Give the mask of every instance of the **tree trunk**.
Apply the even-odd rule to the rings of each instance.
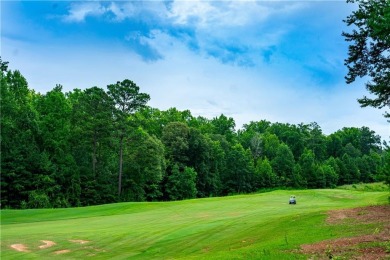
[[[118,188],[118,195],[120,198],[121,193],[121,189],[122,177],[123,158],[123,136],[121,136],[120,139],[120,150],[119,167],[119,171]]]
[[[92,163],[93,163],[92,167],[93,165],[93,171],[94,179],[96,179],[96,164],[97,160],[96,157],[97,143],[96,138],[96,134],[94,134],[93,150]]]

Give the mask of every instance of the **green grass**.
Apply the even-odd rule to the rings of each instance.
[[[344,236],[350,236],[360,233],[371,233],[378,227],[370,225],[352,225],[336,226],[327,225],[324,221],[328,210],[382,204],[387,202],[388,192],[368,192],[337,189],[333,190],[311,190],[277,191],[265,193],[218,198],[201,199],[173,202],[145,203],[122,203],[81,208],[26,210],[1,210],[1,259],[86,259],[90,258],[105,259],[307,259],[307,257],[293,252],[302,244]],[[25,244],[31,252],[17,252],[9,247],[13,244]],[[40,240],[52,240],[57,244],[47,249],[39,249]],[[288,205],[288,199],[293,193],[297,198],[297,205]],[[82,244],[69,242],[74,239],[88,240],[90,243]],[[57,256],[54,252],[67,249],[71,251]]]
[[[365,183],[346,185],[340,186],[337,188],[342,189],[359,191],[365,191],[369,192],[376,191],[389,191],[389,186],[382,182],[377,182],[379,183]]]

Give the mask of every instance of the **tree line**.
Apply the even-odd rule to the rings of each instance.
[[[180,111],[174,108],[164,111],[148,106],[149,94],[141,93],[138,86],[129,79],[109,85],[104,89],[96,86],[82,90],[78,89],[64,93],[60,84],[45,94],[38,93],[28,87],[27,81],[19,71],[8,70],[8,63],[1,62],[1,208],[37,208],[82,206],[127,201],[157,201],[178,200],[254,192],[264,188],[286,187],[297,188],[331,188],[338,185],[386,180],[390,172],[390,149],[375,132],[366,127],[346,127],[326,136],[317,123],[301,124],[272,123],[265,120],[249,123],[236,131],[234,119],[222,115],[211,119],[193,116],[189,110]]]

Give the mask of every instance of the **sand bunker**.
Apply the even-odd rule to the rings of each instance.
[[[44,245],[40,245],[39,248],[42,249],[48,248],[52,246],[56,245],[56,243],[52,241],[46,240],[41,240],[42,243],[44,243]]]
[[[25,245],[21,244],[14,244],[10,246],[11,248],[17,251],[24,252],[29,252],[29,251]]]
[[[82,244],[88,243],[91,241],[83,240],[69,240],[70,242]]]
[[[67,249],[63,250],[55,251],[54,253],[58,255],[61,254],[68,253],[71,251]]]

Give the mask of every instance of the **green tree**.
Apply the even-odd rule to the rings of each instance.
[[[339,157],[342,155],[343,149],[342,141],[340,137],[336,134],[332,134],[327,137],[327,155],[331,157]]]
[[[370,80],[366,83],[366,87],[369,92],[375,96],[375,98],[369,98],[365,96],[358,100],[362,107],[370,106],[378,108],[390,107],[390,61],[389,57],[390,45],[390,2],[387,0],[347,0],[347,2],[358,4],[358,9],[348,16],[344,22],[349,26],[353,27],[352,32],[343,32],[346,41],[351,42],[349,47],[348,58],[344,61],[349,71],[345,79],[348,84],[354,82],[357,77],[363,77],[368,76]],[[390,117],[389,113],[385,110],[385,117]]]
[[[294,166],[293,171],[292,186],[298,188],[302,188],[307,187],[307,181],[302,176],[302,169],[301,167],[297,162]]]
[[[37,140],[39,138],[38,115],[33,105],[33,101],[36,97],[35,93],[29,89],[26,80],[19,71],[6,71],[6,65],[2,62],[2,70],[0,75],[1,91],[1,119],[0,123],[1,135],[1,161],[0,165],[1,169],[1,195],[2,207],[8,207],[19,208],[24,200],[25,204],[29,199],[29,193],[35,189],[33,184],[35,175],[41,172],[42,166],[42,161],[41,154]]]
[[[83,95],[80,97],[81,112],[78,116],[79,124],[84,126],[83,132],[83,136],[91,146],[91,159],[92,171],[95,179],[97,174],[97,166],[103,159],[98,157],[103,154],[101,150],[111,142],[112,123],[113,103],[111,99],[103,89],[96,87],[92,87],[83,91]]]
[[[155,137],[150,135],[140,128],[137,128],[131,135],[125,145],[125,155],[124,162],[125,160],[123,187],[123,196],[125,200],[136,201],[142,201],[146,200],[151,201],[155,201],[162,195],[159,186],[165,172],[165,168],[164,147],[160,140]]]
[[[315,169],[314,172],[315,178],[313,187],[316,188],[325,188],[326,186],[326,176],[325,171],[328,170],[329,170],[326,166],[324,167],[321,165],[317,165],[319,164],[315,165]]]
[[[214,134],[219,134],[225,136],[226,140],[230,142],[231,143],[234,141],[235,137],[235,129],[234,131],[235,126],[235,122],[233,118],[229,118],[222,114],[218,117],[216,117],[211,120],[211,123],[214,127]]]
[[[197,173],[197,185],[198,197],[207,197],[213,194],[218,194],[219,175],[219,171],[213,167],[213,162],[212,158],[213,154],[213,144],[211,139],[206,136],[202,134],[200,130],[194,128],[190,128],[189,136],[189,140],[188,159],[189,157],[188,165],[193,168],[194,168]]]
[[[343,162],[344,166],[345,167],[341,168],[340,174],[340,178],[343,184],[348,184],[355,183],[359,182],[360,176],[359,168],[358,168],[356,159],[345,153],[342,157],[341,160]]]
[[[187,164],[189,160],[188,156],[189,150],[189,137],[190,129],[185,123],[177,122],[172,122],[164,127],[162,135],[162,141],[165,146],[166,150],[166,157],[170,165],[175,165],[173,164],[178,163],[183,166]]]
[[[361,152],[350,143],[348,143],[343,149],[344,154],[348,154],[351,157],[356,158],[361,156]]]
[[[293,153],[295,159],[299,159],[299,157],[302,153],[304,149],[305,145],[305,140],[307,140],[309,135],[308,131],[308,128],[304,129],[307,130],[303,132],[301,128],[294,125],[287,124],[283,123],[274,123],[269,127],[268,131],[276,135],[280,141],[288,145]]]
[[[166,186],[166,190],[170,199],[173,200],[180,200],[194,198],[196,197],[197,190],[196,189],[196,172],[193,168],[187,167],[180,169],[179,165],[175,164],[172,168],[172,172],[168,178],[168,181]]]
[[[321,167],[325,176],[325,182],[326,180],[325,187],[328,187],[333,188],[337,186],[338,180],[338,176],[336,172],[331,166],[327,164],[323,164]]]
[[[1,56],[0,57],[0,71],[3,72],[7,72],[8,70],[8,66],[9,62],[5,61],[3,63]]]
[[[327,147],[326,146],[326,137],[324,136],[320,127],[316,122],[314,122],[309,125],[309,138],[308,136],[306,147],[311,150],[312,150],[315,155],[315,157],[317,161],[321,161],[325,160]]]
[[[313,151],[306,148],[301,156],[299,160],[299,163],[301,167],[302,176],[306,181],[309,188],[314,188],[316,185],[315,164],[315,156]]]
[[[258,163],[257,163],[255,171],[257,179],[258,184],[256,186],[259,188],[275,187],[278,183],[278,176],[273,172],[271,164],[267,158],[263,159],[263,160],[259,159]]]
[[[223,185],[223,189],[225,194],[234,193],[243,193],[252,191],[256,190],[254,186],[253,187],[255,174],[254,173],[254,166],[252,157],[250,149],[246,150],[240,144],[236,144],[227,152],[226,157],[226,168],[225,172],[221,173],[221,177]]]
[[[115,107],[114,114],[116,122],[117,131],[119,143],[119,163],[118,186],[118,195],[121,196],[122,183],[123,161],[123,148],[124,138],[126,137],[126,133],[128,129],[128,117],[143,107],[145,107],[146,103],[150,100],[150,96],[147,94],[139,92],[139,88],[132,80],[125,79],[123,81],[108,85],[107,87],[109,91],[108,93],[114,102]]]
[[[275,157],[277,154],[278,149],[280,145],[280,142],[278,138],[275,134],[265,133],[262,137],[263,142],[261,143],[264,145],[263,152],[264,156],[268,158],[268,159],[272,161]]]
[[[258,159],[262,157],[263,151],[262,138],[260,134],[259,133],[255,133],[250,140],[250,149],[252,153],[254,161],[257,162]]]
[[[293,171],[295,163],[294,157],[291,150],[286,144],[282,143],[279,147],[278,149],[275,157],[271,162],[273,170],[276,173],[280,180],[280,184],[286,186],[293,186],[294,179],[293,175]]]
[[[71,143],[73,156],[79,166],[81,187],[84,192],[81,195],[84,205],[90,205],[115,202],[116,198],[113,192],[114,188],[114,176],[113,172],[116,167],[114,154],[113,117],[112,117],[114,109],[113,101],[103,89],[96,87],[92,87],[82,91],[77,89],[72,92],[67,94],[72,106],[72,114],[71,118],[72,128],[72,138]]]
[[[334,187],[338,185],[339,181],[340,170],[339,165],[337,162],[338,158],[337,160],[333,157],[329,157],[324,163],[324,165],[332,169],[326,169],[324,170],[326,177],[327,187]]]
[[[62,91],[62,85],[57,85],[54,89],[41,96],[37,97],[34,103],[37,111],[39,115],[38,124],[40,131],[40,148],[43,152],[42,159],[44,167],[40,174],[46,174],[42,177],[40,182],[45,183],[45,191],[41,190],[44,194],[48,195],[51,202],[54,207],[74,206],[79,205],[80,199],[80,184],[79,171],[74,158],[72,154],[70,142],[72,137],[71,134],[71,104]]]
[[[380,170],[380,174],[382,178],[385,182],[386,183],[390,186],[390,150],[388,147],[387,149],[383,154],[383,164]],[[390,196],[389,199],[390,201]]]

